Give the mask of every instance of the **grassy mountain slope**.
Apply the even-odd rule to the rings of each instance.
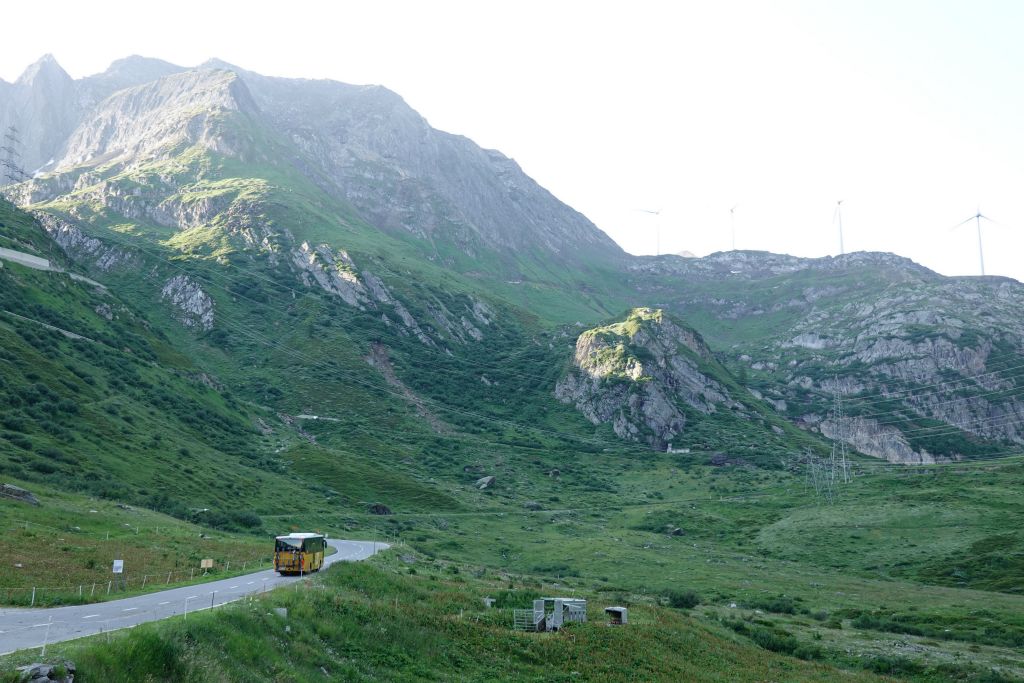
[[[108,644],[95,643],[60,648],[86,673],[82,680],[136,680],[143,678],[183,681],[310,680],[314,679],[415,681],[438,680],[517,681],[621,680],[678,681],[752,681],[783,678],[790,681],[883,680],[873,675],[840,672],[826,665],[808,663],[765,651],[737,639],[720,627],[709,627],[674,610],[643,605],[632,609],[630,627],[612,630],[602,625],[599,610],[591,608],[591,618],[597,621],[559,634],[518,634],[511,631],[509,609],[484,609],[481,598],[503,588],[494,580],[463,579],[442,573],[410,577],[366,565],[331,569],[315,591],[278,591],[251,604],[191,616],[189,621],[140,627]],[[287,608],[287,618],[274,615],[270,606]]]
[[[176,624],[118,641],[121,650],[83,655],[96,672],[125,667],[145,649],[167,654],[151,665],[201,680],[203,664],[242,680],[317,674],[320,664],[352,676],[438,676],[446,665],[487,680],[512,667],[535,679],[583,652],[568,638],[527,648],[470,599],[513,582],[641,605],[638,632],[656,644],[652,676],[715,679],[850,676],[763,652],[799,654],[853,670],[869,666],[916,680],[982,680],[1022,674],[1021,553],[1018,460],[1000,458],[1015,447],[1021,291],[1015,282],[948,279],[886,254],[815,260],[741,252],[688,261],[664,258],[577,263],[541,248],[503,251],[484,225],[378,224],[431,199],[422,182],[392,188],[395,162],[326,164],[313,143],[297,144],[263,108],[269,95],[222,71],[181,75],[107,99],[95,120],[118,120],[141,93],[160,105],[126,124],[116,146],[84,123],[73,146],[82,156],[11,192],[40,212],[40,223],[0,203],[0,246],[39,253],[106,286],[4,263],[0,282],[0,474],[41,494],[42,509],[0,500],[2,514],[29,520],[29,536],[83,582],[111,547],[78,539],[72,527],[92,533],[123,523],[114,500],[173,514],[173,541],[127,533],[125,548],[151,545],[148,562],[191,563],[212,526],[228,554],[256,547],[273,531],[311,527],[339,535],[385,534],[407,544],[410,561],[387,566],[435,578],[340,570],[327,582],[330,610],[308,596],[294,598],[293,609],[322,617],[296,633],[290,650],[262,611],[212,617],[193,633]],[[875,456],[917,462],[960,456],[988,456],[978,463],[902,470],[854,456],[854,477],[828,506],[809,483],[804,451],[824,453],[825,435],[840,438]],[[579,643],[610,648],[586,674],[621,668],[638,635],[582,630]],[[241,647],[222,652],[191,641],[233,629],[270,647],[266,669]],[[361,610],[382,609],[374,627],[436,636],[404,653],[365,633]],[[705,604],[688,619],[653,608],[654,599],[696,589]],[[829,423],[833,392],[844,395],[852,421]],[[307,656],[318,637],[338,652],[316,665]],[[89,528],[72,520],[75,506],[101,516]],[[49,565],[33,564],[17,580],[44,577]],[[473,659],[486,647],[502,654],[496,665]],[[402,199],[370,215],[382,194]],[[573,375],[587,392],[558,390]],[[456,606],[477,619],[467,626],[454,618]],[[423,603],[450,612],[434,620]],[[594,407],[619,395],[614,411]],[[202,91],[170,86],[199,80]],[[664,453],[668,441],[690,453]],[[638,430],[616,428],[626,415]]]

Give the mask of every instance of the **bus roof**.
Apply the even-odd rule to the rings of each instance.
[[[280,536],[274,537],[277,539],[303,539],[323,537],[323,534],[315,533],[291,533],[291,534]]]

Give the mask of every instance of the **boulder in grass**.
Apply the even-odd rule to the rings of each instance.
[[[496,476],[486,476],[479,479],[475,482],[475,485],[478,489],[483,490],[489,488],[493,486],[496,480]]]
[[[0,485],[0,496],[13,499],[36,506],[40,505],[38,499],[29,491],[20,487],[10,484],[5,483]]]
[[[369,513],[376,515],[389,515],[393,514],[392,510],[387,506],[381,503],[376,503],[369,506]]]

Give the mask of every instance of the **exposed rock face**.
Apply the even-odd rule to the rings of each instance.
[[[5,131],[12,125],[18,129],[21,142],[20,150],[25,172],[52,171],[68,138],[92,108],[116,91],[150,82],[185,69],[162,61],[134,56],[115,61],[105,72],[77,80],[71,79],[50,54],[31,64],[13,85],[0,81],[0,130]]]
[[[67,170],[83,164],[114,163],[145,158],[160,152],[200,143],[211,150],[229,153],[234,150],[231,135],[219,125],[226,112],[253,112],[255,107],[245,87],[231,71],[209,71],[191,71],[171,75],[153,82],[120,91],[98,105],[68,139],[61,159],[56,164],[55,171]]]
[[[166,282],[161,291],[161,298],[168,300],[179,311],[178,320],[187,327],[207,331],[212,330],[214,323],[214,303],[207,293],[196,282],[185,274],[175,276]]]
[[[611,423],[617,436],[663,448],[683,431],[686,425],[686,409],[709,415],[722,408],[742,410],[743,406],[734,400],[723,385],[702,373],[698,367],[699,358],[710,358],[710,352],[696,333],[666,317],[660,310],[642,308],[633,310],[624,322],[586,331],[577,338],[574,359],[574,368],[556,384],[555,395],[559,400],[572,404],[594,424]]]
[[[935,457],[922,448],[916,452],[899,430],[887,425],[882,425],[876,420],[857,417],[845,417],[841,420],[831,418],[823,420],[820,425],[821,433],[831,439],[842,440],[864,454],[884,459],[895,463],[918,464],[936,462]]]
[[[39,211],[35,216],[50,236],[68,256],[77,261],[88,265],[101,271],[109,271],[116,268],[129,267],[138,263],[138,258],[126,250],[112,247],[97,239],[88,236],[76,226],[56,216]]]
[[[35,506],[41,505],[37,498],[29,491],[20,487],[10,484],[5,483],[0,486],[0,496],[5,498],[17,500]]]
[[[262,129],[286,146],[296,168],[324,190],[348,202],[377,228],[438,246],[433,257],[456,263],[446,255],[451,247],[472,259],[488,251],[509,275],[522,276],[517,263],[523,259],[536,263],[620,262],[625,256],[618,246],[586,218],[555,198],[500,152],[482,149],[466,138],[435,130],[396,94],[379,86],[357,86],[337,82],[265,77],[214,59],[191,71],[159,60],[132,57],[117,61],[102,74],[74,81],[47,55],[12,85],[0,82],[0,127],[16,123],[25,130],[27,170],[66,171],[102,164],[134,164],[194,145],[250,162],[268,152],[252,145],[252,136],[239,130]],[[224,125],[227,121],[244,121],[242,126]],[[29,111],[23,122],[14,114]]]
[[[293,263],[300,269],[300,273],[307,286],[315,284],[324,290],[340,297],[349,305],[360,308],[369,300],[366,289],[356,273],[354,262],[344,250],[333,251],[326,243],[313,247],[305,242],[292,252]],[[381,287],[377,287],[383,297],[385,290]]]
[[[315,81],[265,77],[213,59],[200,68],[228,69],[239,74],[269,120],[322,168],[331,181],[332,191],[340,194],[376,225],[384,230],[452,243],[470,257],[486,249],[505,254],[538,249],[562,261],[576,261],[582,258],[622,259],[622,250],[583,216],[562,203],[525,174],[515,162],[496,151],[482,149],[466,138],[435,130],[395,93],[378,86],[358,86],[330,81]]]
[[[27,68],[14,84],[0,82],[0,131],[5,134],[12,125],[16,128],[20,139],[19,152],[24,171],[31,175],[57,156],[64,140],[74,127],[82,113],[79,105],[74,81],[57,63],[51,55],[46,55]]]
[[[633,284],[672,310],[698,312],[705,318],[722,322],[702,328],[718,352],[734,359],[730,369],[749,375],[760,389],[759,396],[801,425],[839,436],[863,452],[899,463],[963,458],[978,439],[1015,444],[1024,443],[1024,402],[1020,397],[1020,358],[1024,345],[1024,285],[1005,278],[947,278],[893,254],[866,253],[811,259],[756,252],[728,252],[697,259],[641,258],[630,267],[637,276]],[[835,395],[842,397],[848,418],[859,418],[846,432],[824,423]],[[654,286],[646,277],[651,272],[671,279],[671,285]]]

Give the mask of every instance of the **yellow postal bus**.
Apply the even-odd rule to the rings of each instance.
[[[275,540],[274,570],[282,574],[300,574],[318,571],[323,566],[326,546],[326,539],[324,535],[312,533],[294,533],[284,536],[277,536]]]

